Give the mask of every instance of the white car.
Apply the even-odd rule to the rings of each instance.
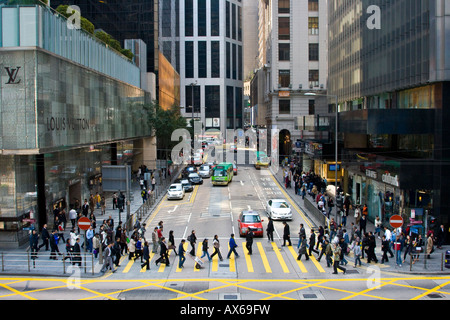
[[[271,199],[267,202],[266,211],[267,215],[274,220],[292,220],[292,212],[286,200],[282,199]]]
[[[197,166],[199,166],[203,164],[203,161],[201,156],[199,155],[194,155],[193,160],[193,164]]]
[[[203,178],[209,178],[211,176],[212,170],[211,166],[206,164],[203,164],[199,169],[199,175]]]
[[[178,184],[174,184],[170,185],[168,192],[168,199],[183,199],[185,194],[185,192],[184,188],[181,183],[176,183]]]

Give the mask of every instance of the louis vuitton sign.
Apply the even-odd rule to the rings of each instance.
[[[19,84],[21,81],[21,79],[22,78],[18,77],[19,71],[21,68],[20,66],[15,66],[17,67],[4,67],[4,71],[5,70],[8,77],[8,81],[4,83],[7,84]]]

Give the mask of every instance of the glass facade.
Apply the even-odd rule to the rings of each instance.
[[[158,68],[158,58],[154,44],[157,37],[157,28],[155,25],[155,14],[158,6],[154,4],[160,0],[135,0],[131,1],[115,0],[102,1],[94,0],[51,0],[50,3],[55,10],[60,4],[69,5],[77,5],[80,9],[82,16],[92,22],[96,29],[101,29],[105,31],[118,41],[122,42],[126,39],[140,39],[147,44],[147,72],[155,72]]]

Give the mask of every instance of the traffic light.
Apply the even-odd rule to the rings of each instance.
[[[429,230],[434,230],[436,226],[436,218],[432,216],[430,216],[429,219],[429,224],[428,222]]]

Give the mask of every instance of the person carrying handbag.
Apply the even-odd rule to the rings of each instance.
[[[220,243],[218,237],[218,235],[215,235],[213,241],[214,252],[213,253],[211,256],[211,259],[217,254],[219,258],[220,261],[224,261],[223,260],[220,250]]]

